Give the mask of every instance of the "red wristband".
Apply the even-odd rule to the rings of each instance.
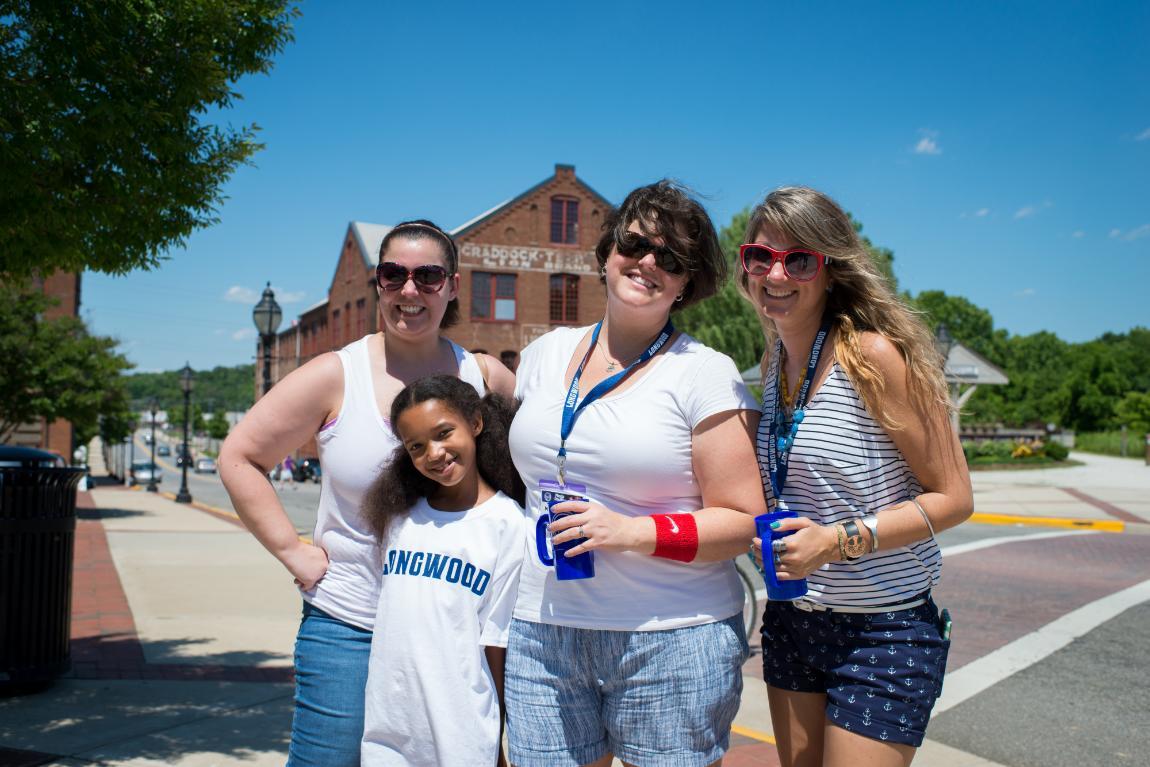
[[[696,521],[691,513],[651,515],[656,527],[656,545],[653,556],[684,562],[692,562],[697,554],[699,540]]]

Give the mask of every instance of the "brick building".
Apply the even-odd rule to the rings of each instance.
[[[555,326],[589,324],[603,315],[606,294],[598,278],[594,247],[611,204],[577,177],[573,166],[559,164],[551,177],[450,231],[459,245],[461,278],[460,295],[461,322],[446,333],[462,347],[495,355],[514,369],[521,348]],[[390,226],[352,221],[344,236],[327,299],[303,311],[288,329],[278,334],[273,351],[272,380],[276,381],[317,354],[339,348],[378,329],[377,297],[374,280],[379,247]],[[256,391],[260,393],[261,365],[256,365]]]
[[[6,440],[8,444],[39,448],[57,453],[71,464],[73,449],[73,427],[70,421],[60,419],[49,422],[44,419],[39,419],[18,426]],[[43,313],[47,319],[69,316],[79,316],[81,293],[81,282],[79,273],[56,272],[47,278],[33,277],[33,285],[59,302]]]

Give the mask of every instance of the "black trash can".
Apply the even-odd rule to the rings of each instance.
[[[13,694],[47,685],[70,668],[70,627],[76,495],[76,488],[85,470],[64,467],[61,457],[43,450],[0,445],[0,693]]]

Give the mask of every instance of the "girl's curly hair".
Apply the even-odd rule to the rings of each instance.
[[[401,414],[413,405],[432,400],[440,401],[470,423],[478,416],[482,418],[483,429],[476,439],[476,462],[479,473],[488,484],[520,503],[524,503],[525,487],[511,460],[508,442],[508,431],[515,409],[506,399],[492,392],[481,398],[473,387],[457,377],[449,375],[436,375],[420,379],[404,388],[394,399],[390,412],[390,422],[394,432]],[[372,531],[381,543],[385,542],[392,521],[407,516],[412,506],[420,499],[431,496],[439,486],[416,469],[404,446],[400,445],[395,451],[390,462],[366,492],[362,504],[363,513]]]

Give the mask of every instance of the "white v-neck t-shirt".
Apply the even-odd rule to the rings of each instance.
[[[706,418],[725,411],[758,409],[731,359],[683,333],[627,389],[608,393],[580,411],[567,443],[567,482],[586,485],[588,497],[613,511],[630,516],[697,511],[704,505],[692,465],[692,431]],[[538,555],[534,524],[529,531],[515,618],[579,628],[622,630],[664,630],[724,620],[742,610],[743,591],[732,561],[686,563],[630,552],[595,551],[595,577],[561,582]],[[527,486],[527,514],[533,523],[546,512],[540,495],[539,480],[555,480],[563,404],[568,392],[564,375],[581,340],[591,328],[559,328],[539,338],[523,351],[517,374],[516,398],[521,402],[510,431],[511,452],[516,467]]]
[[[495,764],[500,732],[500,709],[484,646],[506,647],[523,552],[524,512],[515,501],[501,493],[463,513],[434,510],[424,498],[411,509],[409,517],[393,521],[381,569],[382,580],[369,663],[361,760],[365,767],[393,766],[462,767],[491,767]]]

